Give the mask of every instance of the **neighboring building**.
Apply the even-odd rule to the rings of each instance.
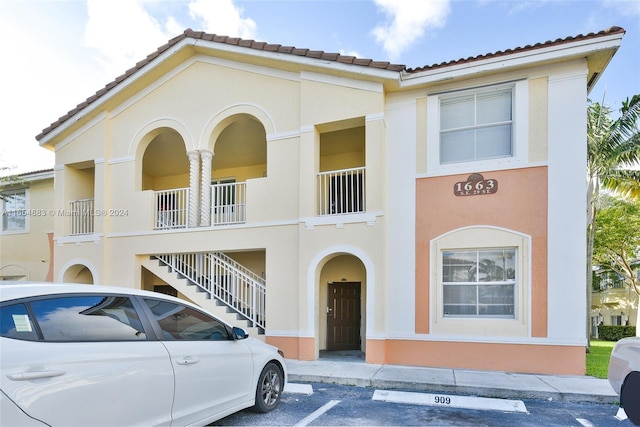
[[[587,95],[620,45],[625,30],[613,29],[415,69],[383,62],[190,31],[178,36],[44,130],[36,139],[56,153],[55,186],[55,280],[127,286],[177,294],[225,316],[225,306],[249,319],[252,333],[283,349],[287,358],[314,360],[322,350],[362,350],[368,363],[396,364],[559,374],[585,374],[585,291],[586,121]]]
[[[0,233],[0,280],[25,280],[52,281],[53,275],[53,241],[54,213],[52,209],[54,205],[54,188],[53,169],[20,174],[16,176],[16,180],[8,181],[0,186],[0,210],[2,218]]]
[[[591,315],[592,323],[591,334],[593,338],[598,338],[598,326],[605,325],[623,326],[628,325],[637,327],[639,297],[632,287],[625,283],[623,276],[609,269],[599,268],[594,272],[593,290],[592,295]],[[636,260],[631,264],[637,277],[640,278],[640,260]]]

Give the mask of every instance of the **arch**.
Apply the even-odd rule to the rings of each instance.
[[[141,190],[143,186],[143,163],[144,155],[148,147],[156,137],[170,130],[178,134],[182,140],[184,145],[185,153],[194,150],[196,145],[189,129],[182,123],[174,119],[164,118],[152,121],[142,127],[131,140],[128,150],[128,155],[134,157],[135,161],[135,190]]]
[[[532,294],[535,282],[539,287],[546,283],[546,269],[533,269],[533,253],[532,236],[524,233],[506,228],[488,225],[472,225],[451,230],[432,239],[430,243],[430,257],[429,314],[429,333],[439,334],[443,336],[471,336],[518,337],[531,336],[532,328],[542,328],[546,323],[546,314],[534,318]],[[446,315],[444,311],[445,293],[443,284],[444,268],[443,253],[447,251],[490,250],[494,248],[515,248],[514,269],[512,300],[513,309],[512,316],[483,316],[481,322],[477,322],[478,316],[466,318]]]
[[[10,277],[14,280],[30,280],[29,273],[28,269],[22,265],[16,264],[8,264],[0,267],[0,277]],[[22,279],[14,279],[21,276],[24,278]]]
[[[307,272],[307,333],[301,332],[301,336],[314,337],[316,354],[319,350],[320,308],[320,277],[322,270],[327,263],[334,258],[344,255],[348,255],[352,256],[361,262],[365,271],[365,281],[366,295],[365,308],[366,312],[365,333],[363,340],[374,333],[375,295],[374,291],[375,287],[375,272],[374,263],[367,253],[360,248],[348,245],[336,245],[325,249],[317,253],[310,263]]]
[[[443,238],[456,233],[477,230],[491,230],[504,232],[514,234],[519,236],[523,238],[531,239],[531,235],[507,228],[490,225],[473,225],[469,226],[461,227],[456,229],[450,230],[435,237],[431,241],[432,243]]]
[[[236,104],[225,108],[217,112],[204,127],[200,139],[201,143],[207,144],[201,149],[206,149],[213,151],[213,141],[216,141],[222,132],[229,124],[233,122],[233,117],[239,115],[246,115],[251,116],[256,120],[261,123],[267,136],[272,135],[276,133],[276,128],[275,123],[269,114],[262,108],[254,104],[247,104]]]
[[[90,284],[99,285],[99,278],[95,266],[87,260],[75,258],[69,261],[62,266],[58,275],[58,282],[87,283],[87,281],[75,281],[74,279],[79,277],[82,278],[86,278],[88,273],[92,279]]]
[[[166,118],[154,120],[143,126],[135,135],[130,142],[128,150],[128,156],[136,156],[136,160],[145,151],[147,146],[157,135],[161,133],[163,128],[169,128],[180,134],[184,142],[186,151],[191,151],[196,149],[196,147],[191,133],[186,125],[174,119]]]

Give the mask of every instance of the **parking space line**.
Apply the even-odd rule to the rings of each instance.
[[[328,411],[340,402],[340,400],[331,400],[326,404],[321,407],[308,416],[303,419],[294,426],[298,427],[304,427],[308,425],[316,419]]]
[[[465,396],[438,394],[376,390],[373,395],[372,400],[389,402],[446,407],[452,407],[469,409],[490,410],[509,412],[519,412],[528,413],[526,407],[522,401],[518,400],[514,400]]]
[[[581,418],[576,418],[576,419],[582,426],[587,427],[595,427],[595,425],[588,420]]]
[[[313,395],[313,387],[309,384],[305,384],[291,383],[287,382],[283,391],[286,393],[298,394]]]

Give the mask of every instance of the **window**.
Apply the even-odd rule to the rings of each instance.
[[[620,315],[612,315],[611,318],[611,325],[616,326],[621,326],[623,325],[622,320],[622,316]]]
[[[516,256],[516,248],[500,248],[498,249],[481,249],[446,251],[442,253],[443,317],[498,317],[515,318]]]
[[[449,96],[441,96],[440,101],[440,163],[444,164],[500,158],[513,156],[513,99],[513,88],[503,88],[498,90],[494,89]]]
[[[25,304],[16,304],[8,306],[3,306],[0,312],[0,333],[2,337],[30,340],[37,340],[38,337],[26,308]]]
[[[217,320],[199,311],[189,307],[174,303],[168,302],[163,300],[145,299],[145,302],[153,314],[161,329],[165,340],[211,340],[218,341],[231,339],[226,326]]]
[[[84,295],[53,298],[34,301],[30,304],[45,340],[50,341],[127,341],[144,340],[146,337],[137,313],[128,297],[93,295]]]
[[[21,190],[19,191],[3,193],[0,201],[2,205],[2,231],[7,231],[26,230],[26,215],[27,211],[26,200],[26,190]]]

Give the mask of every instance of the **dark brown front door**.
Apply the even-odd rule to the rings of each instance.
[[[327,326],[327,350],[358,350],[361,348],[360,341],[360,290],[361,284],[357,282],[328,283]]]

